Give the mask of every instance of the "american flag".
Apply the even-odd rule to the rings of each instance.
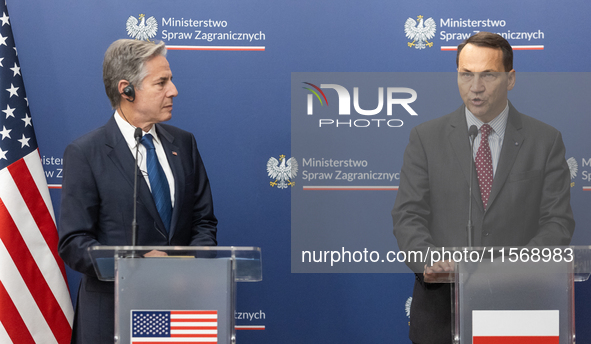
[[[57,233],[50,196],[40,158],[34,132],[6,4],[3,0],[0,6],[0,196],[0,343],[69,343],[73,316],[72,306],[68,290],[64,265],[57,253]]]
[[[195,344],[212,344],[217,343],[218,327],[217,314],[217,310],[201,310],[143,311],[137,311],[131,310],[131,344],[181,343],[186,344],[192,343]]]

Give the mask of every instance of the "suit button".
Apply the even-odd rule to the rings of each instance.
[[[483,232],[483,236],[486,237],[488,237],[490,233],[488,232]]]

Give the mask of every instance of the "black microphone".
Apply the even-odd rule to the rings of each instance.
[[[137,190],[138,168],[138,159],[139,147],[140,141],[143,135],[141,128],[136,128],[134,134],[134,138],[136,142],[135,162],[134,175],[134,188],[133,203],[134,201],[133,210],[132,233],[132,246],[137,246],[137,232],[138,228],[137,221]]]
[[[474,144],[475,139],[478,134],[478,129],[475,124],[469,127],[468,133],[471,142],[470,147],[471,147],[470,152],[470,162],[471,160],[470,171],[469,191],[468,200],[469,202],[467,230],[468,243],[468,247],[473,247],[473,233],[472,212],[472,203],[471,199],[472,193],[473,176],[474,164],[473,152]]]
[[[473,140],[474,140],[478,134],[478,127],[477,129],[476,125],[472,125],[469,129],[468,133],[472,141]]]

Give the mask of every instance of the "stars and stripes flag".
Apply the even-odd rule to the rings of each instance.
[[[70,341],[73,312],[66,279],[64,265],[57,253],[57,233],[51,200],[39,154],[32,123],[8,13],[5,1],[0,4],[0,196],[0,343],[53,343],[64,344]]]
[[[189,344],[217,344],[218,327],[217,310],[182,310],[160,311],[139,311],[131,310],[131,344],[138,344],[178,343]]]

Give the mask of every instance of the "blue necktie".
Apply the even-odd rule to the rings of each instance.
[[[140,142],[146,147],[147,155],[147,171],[152,193],[157,209],[164,224],[167,232],[169,232],[170,228],[172,208],[169,185],[164,172],[158,160],[153,142],[153,138],[151,134],[147,134],[142,137]]]

